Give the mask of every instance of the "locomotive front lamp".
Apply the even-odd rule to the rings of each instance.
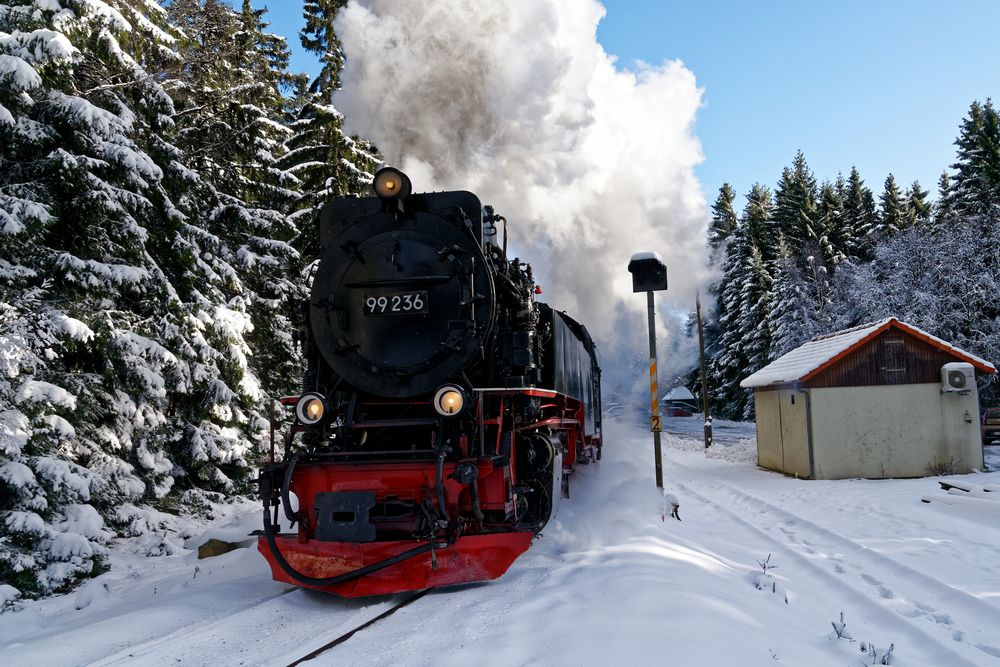
[[[411,189],[411,184],[409,178],[399,170],[392,167],[384,167],[375,174],[373,182],[373,188],[377,196],[383,200],[394,199],[402,200],[409,196]]]
[[[308,425],[313,425],[319,423],[323,418],[327,410],[325,398],[321,395],[317,393],[308,393],[301,396],[296,405],[295,411],[298,419],[301,423]]]
[[[465,401],[465,395],[461,388],[456,385],[444,385],[438,389],[434,396],[432,403],[435,410],[438,414],[444,417],[452,417],[458,415],[464,407]]]

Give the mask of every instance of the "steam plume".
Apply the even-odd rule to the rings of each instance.
[[[706,280],[705,226],[708,218],[704,198],[692,170],[703,158],[692,128],[702,97],[693,75],[679,60],[632,70],[619,69],[596,40],[596,28],[605,10],[596,0],[509,0],[504,2],[359,0],[341,12],[338,27],[348,61],[343,88],[334,101],[348,119],[348,130],[372,138],[390,163],[402,167],[412,179],[415,190],[462,189],[473,191],[511,220],[511,248],[532,266],[549,302],[585,322],[607,353],[626,342],[634,355],[644,339],[644,296],[632,294],[626,266],[633,251],[656,250],[664,257],[670,271],[670,290],[657,296],[673,306],[662,312],[690,312],[696,291]]]

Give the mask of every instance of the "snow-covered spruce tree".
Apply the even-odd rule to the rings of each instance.
[[[263,425],[252,409],[259,396],[258,383],[246,364],[249,322],[234,286],[236,271],[209,263],[218,246],[200,220],[206,189],[171,142],[174,109],[170,98],[148,69],[174,56],[172,31],[157,3],[140,0],[38,0],[0,6],[0,576],[27,596],[61,590],[101,570],[110,529],[140,530],[144,515],[135,504],[167,495],[180,477],[182,487],[232,488],[246,473],[251,442]]]
[[[818,199],[815,229],[817,236],[815,243],[820,250],[823,264],[832,272],[837,265],[846,258],[846,251],[849,235],[844,223],[844,207],[843,194],[846,188],[842,178],[838,177],[837,183],[831,183],[825,180],[821,185]]]
[[[959,136],[955,142],[957,149],[956,161],[951,167],[955,170],[950,186],[950,203],[958,213],[967,216],[979,216],[989,214],[991,209],[1000,204],[1000,114],[988,98],[985,103],[973,102],[967,116],[961,123]]]
[[[783,238],[779,243],[778,255],[773,264],[772,275],[773,294],[771,306],[767,315],[768,326],[771,332],[772,343],[768,360],[772,361],[804,343],[818,333],[814,320],[814,310],[802,273]]]
[[[770,361],[769,357],[772,343],[771,334],[767,315],[772,307],[772,280],[762,254],[757,246],[751,246],[745,269],[746,280],[742,286],[740,311],[742,316],[737,328],[743,335],[743,355],[746,360],[744,375],[748,375],[762,368]],[[752,396],[747,392],[741,418],[745,420],[753,419],[754,407]]]
[[[364,140],[346,135],[343,130],[343,117],[332,104],[331,97],[340,87],[340,74],[345,62],[342,48],[333,26],[338,11],[347,4],[346,0],[306,0],[303,11],[306,24],[301,33],[302,46],[318,57],[324,66],[300,98],[300,108],[291,126],[292,134],[286,141],[287,153],[281,158],[280,165],[298,178],[302,194],[293,217],[302,230],[296,245],[308,260],[318,254],[318,216],[323,203],[330,198],[362,193],[367,190],[379,159],[373,146]]]
[[[747,259],[753,251],[745,221],[740,220],[729,239],[718,294],[717,319],[719,334],[715,351],[710,363],[710,399],[713,404],[712,411],[715,415],[728,418],[741,418],[746,406],[746,398],[738,386],[747,363],[739,326],[742,319],[742,292],[745,279],[744,271]]]
[[[943,228],[951,217],[955,215],[954,195],[951,188],[951,180],[948,171],[944,170],[938,180],[938,198],[933,205],[933,216],[932,223],[935,230]]]
[[[783,235],[794,254],[806,241],[820,238],[815,229],[817,212],[817,188],[816,179],[806,162],[803,154],[800,150],[794,157],[792,166],[784,169],[775,192],[775,204],[773,223],[779,233]],[[764,255],[769,260],[774,258],[773,251]]]
[[[709,229],[709,243],[713,253],[711,259],[713,263],[718,260],[716,252],[719,248],[729,237],[735,229],[737,222],[737,216],[733,207],[736,195],[729,183],[725,183],[720,187],[718,196],[712,206],[712,218]]]
[[[890,173],[885,180],[884,188],[879,200],[880,205],[876,233],[879,238],[883,238],[893,235],[906,227],[903,198],[893,175]]]
[[[846,326],[890,316],[898,317],[986,359],[1000,359],[1000,308],[996,296],[1000,280],[1000,215],[995,209],[990,215],[967,218],[952,218],[952,223],[936,231],[920,227],[908,229],[880,244],[872,262],[854,268],[841,278],[844,302],[852,304],[856,310],[850,318],[841,318],[839,325]],[[1000,397],[995,379],[983,392],[984,403],[992,403]]]
[[[176,108],[177,144],[202,180],[197,206],[207,213],[201,239],[212,247],[212,252],[202,256],[203,267],[216,278],[211,285],[235,297],[249,320],[243,336],[255,355],[248,363],[261,371],[257,375],[265,393],[272,395],[289,392],[298,381],[299,365],[292,338],[294,309],[302,290],[291,277],[299,256],[291,244],[298,231],[288,214],[298,199],[299,179],[277,164],[290,133],[286,124],[290,113],[288,96],[301,89],[302,80],[288,72],[288,49],[282,38],[267,33],[262,10],[254,10],[247,1],[238,12],[221,0],[175,0],[169,6],[169,16],[187,35],[179,43],[180,59],[164,72],[166,89],[172,94]],[[201,294],[211,302],[221,294]]]
[[[923,189],[918,180],[914,180],[905,193],[903,202],[904,210],[905,227],[922,226],[928,226],[931,224],[933,209],[932,204],[928,198],[930,192]]]
[[[713,215],[708,232],[710,250],[709,267],[721,269],[727,253],[728,241],[738,223],[737,216],[733,208],[735,193],[729,184],[725,183],[720,189],[716,200],[712,207]],[[721,334],[721,323],[725,315],[725,305],[721,297],[721,280],[715,280],[709,285],[708,290],[715,305],[714,311],[703,322],[706,355],[710,358],[715,355],[718,341]],[[699,373],[696,367],[694,375]],[[700,383],[699,378],[693,382]]]
[[[877,216],[875,203],[872,191],[866,187],[856,167],[852,166],[847,182],[844,197],[844,205],[843,226],[846,238],[845,254],[851,261],[866,260],[870,258],[874,249],[873,235],[877,224]]]
[[[770,237],[773,204],[770,189],[755,183],[747,197],[747,204],[729,239],[718,294],[718,339],[711,363],[713,411],[721,416],[739,419],[752,412],[752,403],[748,392],[739,386],[739,382],[751,372],[766,363],[766,352],[762,354],[765,340],[769,341],[769,333],[756,329],[766,318],[754,322],[753,317],[760,314],[758,300],[768,298],[770,289],[762,247]]]

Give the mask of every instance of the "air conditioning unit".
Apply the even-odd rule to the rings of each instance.
[[[942,381],[942,392],[957,393],[969,393],[975,386],[975,370],[972,364],[961,362],[956,362],[943,365],[941,369]]]

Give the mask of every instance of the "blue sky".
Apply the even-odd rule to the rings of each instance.
[[[909,0],[840,0],[831,3],[782,0],[692,2],[676,0],[603,0],[608,13],[598,29],[599,42],[627,68],[639,60],[657,64],[666,59],[681,59],[694,73],[705,93],[696,131],[707,159],[697,173],[710,202],[723,181],[731,181],[741,198],[755,180],[773,186],[797,149],[802,149],[818,178],[832,178],[856,164],[868,185],[878,192],[890,170],[902,187],[916,178],[934,194],[939,173],[952,162],[958,125],[973,99],[1000,98],[1000,3],[993,0]],[[255,6],[270,5],[272,28],[298,49],[297,33],[301,26],[301,0],[254,1]],[[297,53],[292,63],[303,72],[316,69],[307,54]]]

